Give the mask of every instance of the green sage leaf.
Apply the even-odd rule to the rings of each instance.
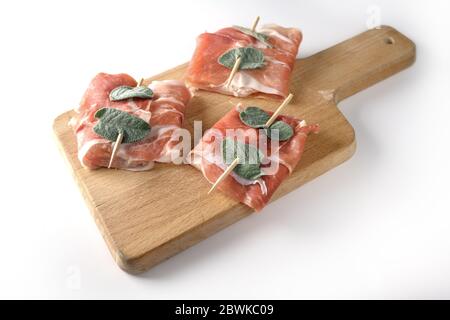
[[[240,26],[233,26],[233,28],[238,30],[245,34],[253,37],[259,41],[263,43],[268,47],[270,48],[274,47],[268,42],[269,37],[266,35],[265,34],[254,31],[251,30],[251,29]]]
[[[112,108],[101,108],[95,114],[95,118],[99,119],[99,120],[93,129],[95,133],[111,141],[116,141],[118,134],[123,132],[123,138],[122,143],[132,143],[144,139],[150,131],[150,125],[145,121],[139,118],[121,110]]]
[[[219,57],[218,62],[222,65],[230,69],[232,69],[234,65],[236,60],[241,56],[241,62],[239,68],[243,70],[250,69],[254,69],[261,68],[265,66],[264,59],[264,54],[259,50],[255,48],[251,47],[245,47],[241,48],[235,48],[231,49],[223,54]]]
[[[275,121],[269,128],[265,128],[264,131],[267,136],[271,139],[275,140],[284,141],[288,140],[293,136],[294,132],[291,126],[285,122],[283,121]]]
[[[248,126],[254,128],[264,128],[264,132],[270,139],[275,140],[284,141],[288,140],[292,137],[294,133],[292,127],[284,121],[277,121],[272,124],[269,128],[265,128],[265,125],[270,118],[270,115],[262,109],[258,107],[247,107],[245,110],[240,112],[239,116],[242,122]]]
[[[149,99],[153,97],[153,91],[149,88],[145,86],[132,87],[130,86],[121,86],[117,87],[111,91],[109,96],[111,101],[116,101],[125,100],[131,98],[136,98]]]
[[[265,123],[270,119],[270,115],[259,107],[250,106],[245,109],[245,110],[240,112],[239,116],[242,122],[248,126],[252,127],[253,128],[260,128],[264,127]]]
[[[249,144],[246,144],[236,140],[228,138],[225,138],[221,144],[222,152],[222,156],[225,164],[230,164],[239,156],[239,163],[233,171],[238,175],[243,178],[249,180],[256,180],[264,174],[260,168],[263,157],[262,152],[257,148]]]
[[[233,171],[239,176],[245,179],[250,180],[256,180],[263,176],[264,175],[261,169],[260,165],[244,164],[238,164],[234,169]]]

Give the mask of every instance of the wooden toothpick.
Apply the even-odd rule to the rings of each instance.
[[[108,169],[111,168],[113,162],[119,147],[121,145],[123,138],[123,132],[120,132],[114,144],[114,146],[111,155],[110,160],[108,165]],[[141,78],[139,82],[137,83],[136,87],[138,87],[142,85],[144,81],[144,78]]]
[[[226,87],[228,87],[231,83],[236,73],[239,69],[242,57],[238,57],[236,60],[231,72],[226,82]]]
[[[208,192],[209,195],[231,172],[237,166],[239,162],[239,158],[236,158],[230,165],[222,174],[216,181]]]
[[[238,57],[236,60],[234,65],[228,78],[226,82],[226,87],[229,87],[235,75],[239,69],[241,62],[241,57]],[[257,16],[254,21],[251,28],[252,31],[255,31],[257,25],[261,17]]]
[[[252,25],[251,30],[254,32],[258,23],[260,19],[260,16],[257,16],[254,21]]]
[[[111,168],[113,161],[120,145],[123,139],[123,132],[120,132],[114,144],[114,146],[111,155],[110,160],[108,165],[108,169]]]
[[[265,126],[266,128],[272,125],[284,107],[288,105],[292,99],[293,98],[293,94],[291,92],[282,103],[273,114],[270,119],[266,122]]]

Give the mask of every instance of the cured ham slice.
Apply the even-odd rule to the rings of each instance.
[[[79,107],[75,109],[76,115],[69,121],[76,134],[78,147],[78,157],[83,167],[94,169],[108,166],[112,151],[113,143],[96,134],[93,129],[99,120],[94,116],[98,110],[105,107],[119,109],[142,119],[150,124],[151,129],[148,135],[142,140],[132,143],[124,143],[120,145],[111,167],[136,171],[150,170],[155,162],[169,162],[179,155],[179,151],[176,147],[179,143],[179,136],[176,131],[181,129],[186,107],[191,97],[191,93],[182,82],[173,80],[153,81],[149,86],[153,92],[153,99],[142,99],[138,98],[119,101],[110,101],[109,95],[112,90],[120,86],[129,86],[134,87],[138,84],[132,77],[126,74],[119,74],[113,75],[100,72],[91,82],[83,97]]]
[[[201,89],[240,97],[255,96],[271,97],[281,99],[288,95],[290,78],[302,38],[301,32],[294,28],[285,28],[274,25],[268,25],[257,31],[267,39],[265,43],[233,27],[222,29],[214,33],[203,33],[197,39],[197,46],[187,70],[186,83],[190,86]],[[218,62],[219,57],[231,48],[253,47],[261,50],[264,55],[265,66],[261,68],[238,71],[229,85],[225,85],[231,70]]]
[[[257,211],[261,210],[269,201],[273,194],[279,186],[292,172],[300,160],[304,149],[307,137],[310,132],[317,133],[319,129],[318,125],[306,125],[306,121],[301,121],[291,117],[279,116],[276,120],[282,120],[293,128],[293,136],[288,140],[279,142],[275,149],[268,138],[266,143],[258,138],[256,145],[265,156],[268,162],[260,166],[265,175],[255,180],[247,180],[233,172],[224,179],[217,187],[222,192],[239,202],[243,203]],[[230,132],[234,132],[236,137],[244,142],[255,141],[255,136],[260,136],[260,130],[248,126],[242,122],[239,116],[241,109],[239,105],[230,111],[210,129],[206,131],[201,140],[191,152],[190,163],[202,172],[205,178],[212,184],[220,177],[227,167],[224,162],[220,149],[221,141],[230,136]],[[270,116],[272,113],[267,112]]]

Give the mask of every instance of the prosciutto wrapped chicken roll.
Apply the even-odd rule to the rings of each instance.
[[[214,33],[204,33],[197,37],[197,45],[186,74],[186,82],[189,86],[201,89],[239,97],[257,96],[281,99],[287,96],[289,92],[289,84],[291,75],[302,38],[301,32],[294,28],[286,28],[275,25],[266,25],[256,32],[237,26],[222,29]],[[234,63],[239,56],[241,56],[241,63],[238,71],[229,84],[227,81]]]
[[[171,162],[178,151],[174,149],[179,142],[179,137],[176,133],[181,128],[187,105],[191,98],[191,93],[182,82],[173,80],[155,81],[148,86],[137,86],[137,81],[127,74],[113,74],[100,73],[91,82],[83,97],[79,107],[75,111],[75,116],[71,119],[70,123],[77,137],[78,149],[78,157],[83,167],[94,169],[108,166],[111,157],[114,141],[118,131],[123,129],[124,140],[120,145],[111,167],[136,171],[150,170],[155,162]]]
[[[289,176],[300,161],[309,132],[317,133],[319,129],[318,125],[307,125],[305,121],[286,116],[279,116],[276,121],[268,128],[262,127],[272,114],[256,107],[249,107],[244,109],[239,105],[230,111],[210,129],[206,131],[201,140],[191,152],[190,157],[190,163],[203,173],[204,177],[213,185],[236,157],[240,158],[239,165],[216,187],[221,191],[233,199],[259,211],[268,203],[273,194],[283,181]]]

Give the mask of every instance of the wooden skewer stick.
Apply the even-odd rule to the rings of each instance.
[[[216,181],[208,192],[209,195],[231,172],[237,166],[239,162],[239,158],[236,158],[230,165],[222,174]]]
[[[229,87],[236,73],[239,69],[241,62],[241,57],[237,58],[239,59],[236,59],[235,63],[229,76],[226,82],[226,87]],[[255,31],[257,25],[261,17],[257,16],[254,21],[251,28],[252,31]]]
[[[113,162],[119,147],[121,145],[123,138],[123,132],[120,132],[114,144],[114,146],[111,155],[110,160],[108,165],[108,169],[111,168]],[[138,87],[142,85],[144,81],[144,78],[141,78],[136,87]]]
[[[254,32],[258,23],[260,19],[260,16],[257,16],[254,21],[252,25],[251,30]]]
[[[231,72],[228,79],[227,79],[226,83],[226,87],[228,87],[231,83],[236,73],[239,69],[241,62],[242,57],[238,57],[236,60]]]
[[[272,125],[284,107],[288,105],[292,99],[293,98],[293,94],[291,92],[282,103],[273,114],[270,119],[266,122],[265,127],[267,128]]]
[[[111,168],[113,161],[120,145],[123,139],[123,132],[120,132],[114,144],[114,146],[111,155],[110,160],[108,165],[108,169]]]

